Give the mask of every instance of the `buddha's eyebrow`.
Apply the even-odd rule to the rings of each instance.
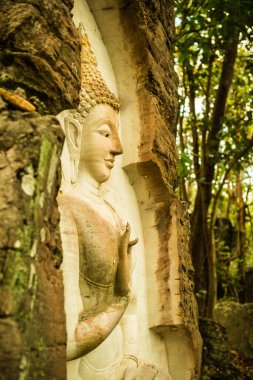
[[[94,125],[97,127],[101,126],[102,124],[106,124],[110,127],[112,127],[110,128],[116,127],[115,120],[114,122],[111,118],[107,117],[104,117],[100,119],[95,122]]]

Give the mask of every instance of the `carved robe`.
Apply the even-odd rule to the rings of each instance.
[[[107,217],[103,217],[103,213],[99,211],[100,205],[86,196],[81,198],[68,194],[61,194],[58,198],[61,214],[61,234],[64,253],[63,266],[64,283],[68,285],[65,288],[66,311],[68,338],[73,339],[73,335],[78,322],[78,316],[81,312],[88,315],[95,313],[105,305],[110,304],[115,293],[116,277],[120,244],[120,239],[126,227],[108,202],[103,201],[108,211]],[[123,354],[123,341],[121,329],[119,324],[106,339],[97,348],[81,358],[68,362],[68,378],[75,380],[83,379],[87,380],[114,379],[113,374],[120,364]]]

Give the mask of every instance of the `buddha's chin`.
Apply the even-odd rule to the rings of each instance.
[[[110,177],[112,168],[108,166],[105,162],[97,161],[91,165],[87,165],[83,170],[84,175],[87,179],[90,178],[90,181],[94,181],[99,184],[102,183],[106,182]]]
[[[97,173],[96,177],[93,178],[99,183],[103,183],[109,180],[109,179],[111,175],[111,169],[107,168],[105,168],[107,169],[102,171],[104,172],[98,173]]]

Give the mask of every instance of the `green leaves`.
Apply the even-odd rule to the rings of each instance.
[[[253,11],[252,0],[199,0],[185,1],[176,1],[176,35],[175,60],[180,81],[179,150],[181,152],[178,170],[181,198],[192,203],[192,252],[193,262],[200,263],[207,259],[208,265],[213,261],[212,242],[213,230],[216,216],[230,218],[236,226],[238,222],[233,213],[238,213],[238,192],[240,187],[242,193],[241,198],[245,200],[245,207],[252,210],[252,215],[246,225],[247,234],[253,235],[253,209],[252,194],[253,186],[251,178],[253,174],[253,61]],[[196,278],[199,279],[206,269],[195,266]],[[208,270],[209,281],[216,281],[211,264]],[[241,187],[238,184],[238,175],[247,172],[252,174],[243,176]],[[208,243],[204,245],[198,238],[203,235]],[[217,247],[222,254],[224,247]],[[253,243],[251,238],[251,253]]]
[[[181,153],[179,160],[178,167],[178,174],[179,178],[188,177],[190,173],[191,169],[191,167],[192,159],[186,154],[188,153]]]

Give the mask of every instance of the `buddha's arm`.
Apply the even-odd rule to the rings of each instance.
[[[94,315],[87,317],[81,313],[79,320],[78,325],[75,332],[75,339],[68,342],[68,346],[67,355],[67,360],[71,360],[76,359],[86,354],[97,347],[97,346],[103,342],[116,326],[124,313],[128,304],[129,300],[129,296],[122,297],[118,297],[109,305],[102,310],[98,312]]]
[[[129,380],[130,379],[135,379],[137,371],[138,363],[138,329],[136,303],[136,281],[131,280],[131,298],[128,306],[120,322],[121,327],[123,335],[123,357],[120,368],[118,370],[117,378]],[[134,271],[135,265],[135,255],[131,257],[131,266],[130,264],[132,275]]]
[[[132,366],[137,367],[138,365],[137,353],[138,349],[138,330],[136,310],[136,301],[135,297],[131,297],[128,307],[121,320],[120,323],[123,335],[123,360],[122,364],[126,366]]]
[[[137,313],[136,306],[137,308],[136,291],[136,281],[133,280],[133,275],[135,268],[136,262],[136,258],[134,254],[132,254],[132,246],[137,243],[138,239],[136,239],[129,242],[128,247],[128,268],[131,268],[131,274],[130,278],[131,286],[131,296],[130,301],[125,313],[120,322],[121,328],[122,328],[124,347],[123,345],[124,360],[126,361],[130,360],[134,362],[135,367],[137,363],[137,346],[138,336],[137,317]]]
[[[75,343],[75,333],[79,318],[79,315],[83,309],[83,305],[80,292],[79,279],[79,249],[77,228],[69,206],[65,204],[65,199],[61,197],[58,197],[59,207],[61,216],[60,221],[61,236],[63,252],[63,262],[62,267],[64,287],[64,301],[66,318],[67,340],[67,359],[68,359],[73,349],[72,348]]]

